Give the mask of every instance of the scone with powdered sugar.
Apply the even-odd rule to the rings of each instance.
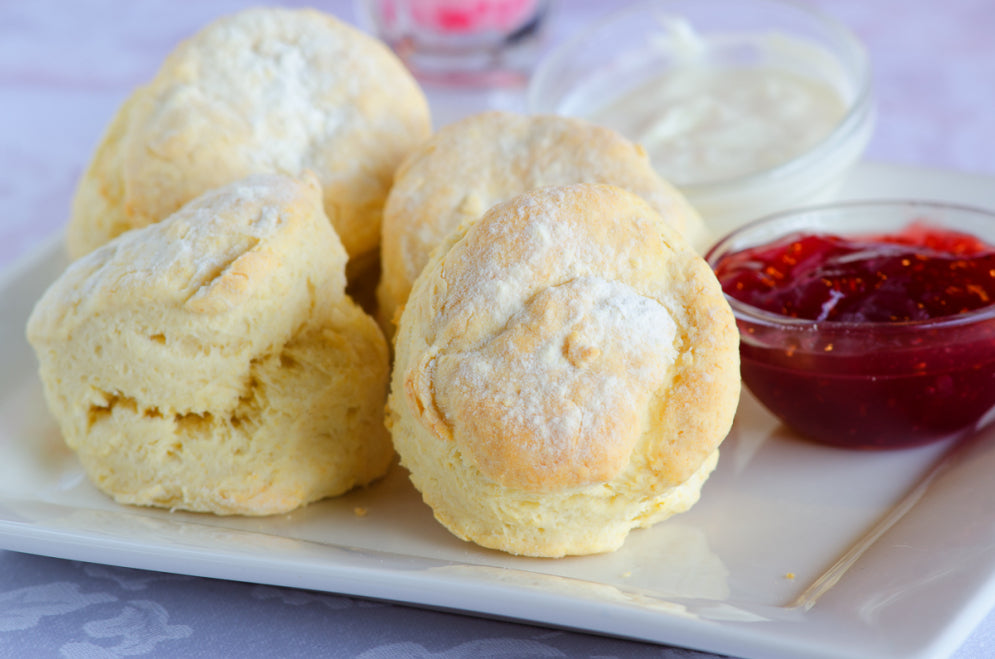
[[[671,225],[638,196],[612,186],[580,184],[534,190],[491,208],[480,220],[466,222],[440,245],[416,281],[398,323],[388,419],[396,449],[413,482],[441,523],[460,538],[515,554],[552,557],[618,549],[631,529],[650,525],[692,507],[718,458],[718,447],[731,425],[740,394],[738,336],[733,315],[709,266]]]
[[[346,253],[323,211],[320,186],[312,175],[298,179],[263,173],[207,192],[159,223],[129,231],[71,264],[43,295],[30,317],[26,333],[37,355],[48,406],[93,484],[120,502],[223,514],[263,515],[286,512],[311,501],[341,493],[383,475],[394,455],[382,418],[389,374],[387,345],[375,322],[344,294]]]
[[[198,194],[255,173],[281,173],[294,176],[311,169],[322,184],[325,210],[351,258],[350,273],[359,276],[378,259],[382,207],[395,170],[405,156],[431,133],[428,104],[415,80],[384,44],[331,16],[312,10],[257,8],[221,18],[178,46],[167,58],[152,81],[136,90],[117,112],[77,190],[66,240],[71,257],[79,257],[124,231],[162,220]]]
[[[609,183],[639,195],[697,248],[704,247],[706,233],[703,221],[675,188],[658,176],[643,148],[614,131],[577,118],[548,115],[526,116],[508,112],[492,111],[473,115],[440,129],[426,142],[415,150],[399,169],[383,210],[382,275],[377,292],[380,320],[385,332],[392,336],[394,316],[406,300],[413,282],[429,259],[432,250],[462,222],[477,219],[492,206],[535,188],[580,183]]]

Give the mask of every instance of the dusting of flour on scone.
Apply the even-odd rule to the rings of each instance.
[[[460,538],[515,554],[552,557],[618,549],[631,529],[647,526],[692,507],[717,461],[719,445],[730,428],[739,397],[738,335],[731,311],[709,266],[665,220],[638,196],[610,185],[579,184],[535,190],[493,207],[478,220],[465,222],[441,244],[417,279],[399,320],[388,414],[394,444],[412,480],[439,521]]]
[[[199,194],[254,173],[281,173],[294,176],[311,169],[323,187],[325,211],[353,261],[349,270],[361,272],[378,259],[382,207],[395,170],[405,156],[431,133],[428,104],[416,82],[392,52],[380,42],[329,15],[310,10],[258,8],[221,18],[178,46],[163,63],[154,80],[133,92],[113,119],[77,191],[66,239],[70,256],[79,257],[126,230],[159,221]]]
[[[375,322],[344,294],[346,253],[323,211],[319,182],[307,173],[299,179],[261,173],[205,193],[159,223],[129,231],[71,264],[41,297],[28,321],[27,335],[38,357],[46,400],[67,442],[96,486],[120,502],[223,514],[265,515],[286,512],[314,500],[338,494],[381,476],[394,456],[382,419],[389,374],[387,345]]]
[[[643,149],[612,130],[579,119],[559,116],[523,116],[506,112],[493,111],[474,115],[440,129],[424,144],[414,151],[398,172],[384,211],[381,253],[382,277],[378,288],[379,318],[386,332],[392,335],[395,312],[406,300],[414,280],[428,261],[431,251],[460,223],[476,219],[492,206],[538,187],[584,183],[609,183],[639,195],[697,248],[705,248],[705,224],[680,193],[657,175]]]

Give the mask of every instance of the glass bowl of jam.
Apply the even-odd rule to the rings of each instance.
[[[914,446],[972,433],[990,420],[995,406],[995,211],[932,202],[884,201],[841,203],[776,214],[741,227],[715,244],[706,255],[734,312],[741,337],[742,380],[755,397],[788,426],[809,439],[838,446],[879,449]]]

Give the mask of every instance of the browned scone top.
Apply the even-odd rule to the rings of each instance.
[[[381,256],[383,273],[378,292],[382,326],[391,334],[395,311],[404,304],[415,278],[428,261],[432,250],[460,223],[478,218],[493,205],[539,187],[580,183],[609,183],[638,194],[696,247],[703,248],[704,224],[681,194],[656,174],[644,150],[612,130],[578,119],[552,115],[526,116],[495,111],[477,114],[442,128],[408,158],[397,174],[385,207]]]
[[[352,259],[375,261],[378,255],[382,209],[395,169],[409,152],[430,134],[429,108],[420,88],[396,57],[382,43],[328,15],[312,10],[262,8],[247,10],[221,18],[179,45],[166,59],[152,82],[134,91],[115,115],[76,193],[66,241],[71,257],[81,256],[128,229],[159,221],[202,192],[254,173],[279,173],[294,176],[311,169],[322,184],[325,211]]]
[[[440,521],[462,538],[514,553],[545,556],[598,552],[617,548],[631,528],[645,526],[691,506],[717,459],[717,448],[730,427],[739,396],[738,335],[731,312],[709,267],[666,220],[638,196],[607,184],[580,184],[538,189],[491,208],[480,220],[466,222],[440,245],[417,280],[400,319],[388,416],[396,447],[415,484]]]

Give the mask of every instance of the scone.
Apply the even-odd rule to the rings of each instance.
[[[133,93],[116,113],[77,189],[67,234],[68,252],[78,258],[126,230],[158,222],[201,193],[255,173],[281,173],[294,176],[311,169],[323,187],[325,210],[352,260],[350,271],[360,273],[378,259],[382,208],[396,168],[413,147],[427,138],[431,130],[428,103],[414,79],[386,46],[356,29],[318,11],[269,8],[246,10],[218,20],[178,46],[164,62],[153,80]]]
[[[387,333],[392,335],[396,311],[406,300],[413,282],[429,259],[430,252],[461,222],[478,218],[493,205],[539,187],[580,183],[604,183],[619,186],[641,196],[697,248],[704,248],[705,230],[702,220],[681,194],[656,174],[644,150],[612,130],[579,119],[557,116],[527,116],[495,111],[474,115],[440,129],[408,158],[397,173],[384,210],[381,256],[382,274],[377,293],[381,323]]]
[[[369,482],[386,472],[394,454],[382,420],[389,376],[387,345],[375,322],[344,294],[346,253],[322,210],[320,185],[310,174],[298,179],[262,173],[205,193],[162,222],[127,232],[70,265],[37,302],[26,331],[38,358],[47,404],[92,482],[119,502],[222,514],[262,515],[286,512],[304,504]]]
[[[444,240],[416,281],[398,324],[388,419],[396,449],[414,484],[439,521],[460,538],[515,554],[550,557],[610,551],[619,547],[631,528],[646,527],[692,506],[718,458],[718,447],[730,428],[739,397],[738,335],[731,311],[711,270],[675,229],[638,196],[609,185],[579,184],[535,190],[493,207],[480,220],[466,223]]]

